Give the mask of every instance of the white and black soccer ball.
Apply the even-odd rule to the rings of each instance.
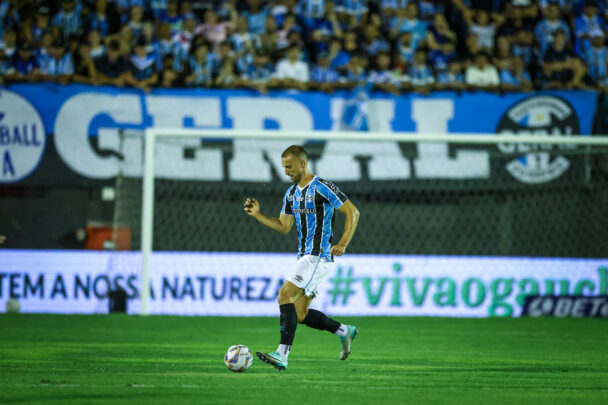
[[[247,346],[238,344],[230,347],[227,351],[224,358],[224,362],[228,369],[234,372],[244,372],[248,370],[251,365],[253,361],[253,355]]]

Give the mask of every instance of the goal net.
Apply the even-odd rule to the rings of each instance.
[[[246,197],[256,197],[266,215],[278,217],[284,194],[290,184],[282,169],[280,155],[291,144],[303,145],[308,152],[310,170],[316,175],[336,183],[361,211],[357,232],[348,250],[353,253],[557,257],[604,257],[608,249],[608,145],[605,137],[459,134],[430,134],[323,132],[151,129],[146,132],[145,168],[143,177],[118,176],[114,223],[116,227],[129,227],[132,232],[131,248],[144,253],[144,270],[151,251],[262,252],[296,252],[297,240],[293,235],[286,237],[261,226],[242,211]],[[340,238],[343,216],[337,215],[334,231]]]

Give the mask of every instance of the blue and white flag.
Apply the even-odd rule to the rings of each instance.
[[[353,90],[352,97],[346,101],[342,118],[343,127],[348,130],[357,131],[369,131],[368,120],[368,111],[367,104],[370,97],[370,91],[374,84],[371,82],[367,82],[367,83],[360,85]]]

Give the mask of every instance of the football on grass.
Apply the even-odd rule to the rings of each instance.
[[[225,364],[227,368],[234,372],[243,372],[247,370],[251,365],[253,360],[253,356],[248,347],[244,345],[234,345],[229,348],[226,353],[224,359]]]

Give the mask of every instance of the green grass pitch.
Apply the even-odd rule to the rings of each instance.
[[[274,350],[278,341],[278,318],[237,318],[101,315],[95,316],[16,315],[0,315],[0,404],[39,404],[273,404],[304,403],[361,404],[434,403],[485,404],[546,403],[599,404],[608,402],[608,322],[598,319],[467,319],[374,317],[341,319],[359,326],[361,333],[354,342],[351,358],[340,362],[338,338],[330,334],[299,325],[287,372],[281,373],[256,359],[247,373],[234,373],[225,368],[222,355],[231,344],[242,343],[254,350]]]

